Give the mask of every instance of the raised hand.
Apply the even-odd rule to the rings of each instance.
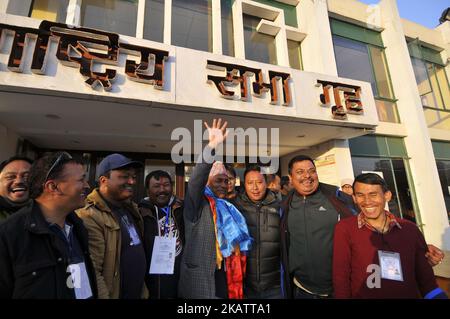
[[[225,120],[222,125],[222,123],[222,118],[217,119],[213,119],[213,122],[211,127],[209,126],[207,122],[204,122],[205,127],[208,129],[209,137],[208,136],[209,140],[208,146],[213,149],[214,149],[221,143],[225,140],[228,135],[228,133],[226,129],[228,124]]]

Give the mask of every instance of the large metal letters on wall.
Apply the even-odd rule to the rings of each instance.
[[[92,87],[100,85],[107,91],[112,90],[112,83],[116,77],[116,70],[107,68],[104,72],[93,72],[93,66],[94,62],[113,65],[117,65],[119,52],[140,56],[139,64],[131,60],[126,60],[125,67],[125,72],[130,79],[135,81],[152,84],[159,89],[163,88],[164,82],[164,63],[168,58],[168,52],[151,48],[133,45],[119,42],[119,35],[112,33],[81,27],[73,27],[63,24],[43,20],[38,29],[0,24],[0,37],[5,37],[7,32],[14,37],[8,64],[9,71],[22,72],[22,63],[27,37],[36,39],[31,66],[31,71],[36,74],[45,74],[50,40],[58,41],[57,58],[63,65],[78,67],[81,74],[86,77],[85,83]],[[0,43],[5,39],[0,39]]]
[[[64,65],[78,68],[81,75],[85,77],[85,83],[92,88],[99,86],[107,91],[111,90],[117,74],[116,69],[106,68],[104,72],[94,72],[94,64],[101,64],[118,65],[119,53],[140,57],[138,62],[127,59],[125,63],[125,73],[130,80],[150,84],[159,89],[164,89],[164,71],[165,63],[169,57],[169,52],[152,48],[120,42],[118,34],[88,28],[67,26],[69,25],[47,21],[42,21],[38,29],[0,24],[0,49],[8,35],[14,38],[7,65],[10,71],[22,73],[23,69],[25,51],[31,39],[35,39],[31,68],[32,73],[46,75],[47,60],[50,54],[50,45],[52,41],[57,42],[56,58]],[[290,87],[292,80],[291,74],[269,70],[267,83],[263,80],[264,75],[262,69],[210,60],[206,60],[207,69],[225,72],[223,76],[207,74],[207,81],[214,84],[221,97],[233,100],[251,101],[250,95],[260,98],[264,97],[266,93],[270,92],[270,103],[286,106],[293,106],[293,96]],[[359,86],[327,81],[317,80],[316,87],[322,87],[322,93],[318,93],[317,101],[318,105],[331,108],[332,118],[340,120],[347,120],[347,114],[363,114],[363,106],[361,100],[361,90]],[[228,88],[239,86],[240,95]],[[297,92],[309,88],[297,88]]]

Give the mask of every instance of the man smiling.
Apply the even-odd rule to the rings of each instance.
[[[14,156],[5,161],[0,164],[0,222],[5,219],[24,206],[30,203],[29,196],[28,186],[27,182],[32,161],[26,157]]]
[[[353,216],[343,198],[352,198],[343,193],[338,199],[336,195],[337,187],[319,182],[319,177],[313,160],[309,156],[300,155],[293,158],[289,163],[289,173],[295,190],[282,205],[283,213],[281,224],[281,238],[286,291],[288,295],[295,298],[304,299],[329,298],[333,296],[332,272],[333,242],[334,229],[339,220]],[[443,254],[435,247],[430,245],[426,256],[430,265],[435,265],[443,258]]]
[[[85,299],[97,297],[95,274],[88,247],[88,235],[83,223],[73,211],[84,205],[84,201],[89,190],[85,172],[82,162],[75,160],[67,152],[59,152],[44,156],[36,161],[30,171],[30,193],[31,203],[20,210],[0,225],[0,299]]]
[[[356,216],[339,222],[336,227],[334,237],[333,270],[333,280],[335,296],[339,298],[421,298],[431,299],[438,298],[446,298],[445,293],[437,286],[432,269],[425,256],[428,248],[422,234],[416,225],[404,219],[398,219],[392,214],[385,210],[385,204],[391,200],[392,194],[388,189],[386,182],[379,176],[373,173],[368,173],[357,176],[353,185],[354,191],[353,197],[361,212]]]
[[[167,172],[160,170],[150,172],[146,177],[145,184],[147,189],[148,197],[144,198],[139,204],[139,209],[144,221],[144,239],[148,254],[147,259],[151,265],[155,242],[155,240],[158,236],[158,242],[161,238],[174,238],[175,244],[170,252],[176,257],[171,260],[169,267],[174,269],[169,271],[165,268],[163,272],[153,270],[146,277],[146,282],[152,299],[165,299],[177,297],[180,264],[184,241],[183,201],[173,195],[173,183],[171,177]],[[154,258],[153,262],[157,262]]]
[[[104,299],[136,299],[146,296],[146,291],[144,284],[147,264],[142,240],[143,232],[143,221],[136,204],[132,202],[133,190],[136,180],[136,169],[142,167],[141,163],[133,161],[120,154],[111,154],[101,161],[98,168],[99,178],[99,187],[89,194],[86,206],[77,212],[84,222],[89,232],[89,242],[96,272],[99,294],[99,298]]]

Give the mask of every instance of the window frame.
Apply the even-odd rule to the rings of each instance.
[[[379,46],[372,44],[356,40],[351,38],[336,34],[332,34],[332,38],[337,37],[347,40],[356,42],[364,45],[366,48],[369,60],[370,70],[371,68],[372,75],[375,81],[375,85],[377,90],[376,95],[374,93],[374,99],[377,100],[389,102],[394,104],[395,108],[394,112],[396,116],[397,122],[386,122],[389,123],[401,123],[401,119],[398,111],[397,104],[398,100],[395,95],[395,92],[393,88],[392,81],[389,68],[386,57],[385,52],[386,47],[382,46]],[[381,49],[381,52],[383,56],[383,62],[386,66],[386,73],[389,88],[392,93],[392,97],[384,97],[379,95],[380,93],[377,76],[376,76],[374,64],[372,59],[372,55],[370,47]],[[333,40],[333,50],[335,57],[335,61],[337,61],[336,54],[335,46]]]

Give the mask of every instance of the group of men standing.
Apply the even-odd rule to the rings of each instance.
[[[111,154],[102,160],[98,168],[98,186],[90,194],[83,165],[67,153],[59,152],[44,156],[33,163],[26,158],[14,157],[0,165],[0,270],[0,298],[106,299],[175,298],[249,298],[264,299],[287,298],[315,299],[328,298],[444,298],[445,294],[436,285],[432,267],[443,260],[443,252],[431,245],[427,246],[422,234],[414,224],[397,218],[383,209],[391,196],[384,180],[374,174],[361,174],[353,182],[353,198],[331,185],[320,183],[314,161],[306,156],[298,155],[289,162],[289,181],[281,180],[283,187],[273,189],[274,177],[265,175],[260,165],[248,166],[245,172],[242,191],[237,192],[233,186],[237,175],[231,167],[215,160],[215,149],[226,140],[227,123],[219,119],[205,125],[209,133],[208,144],[200,156],[189,181],[184,201],[173,195],[173,181],[166,171],[153,171],[144,179],[148,196],[138,204],[132,201],[138,171],[143,165],[118,154]],[[369,281],[374,275],[367,270],[372,265],[379,266],[379,276],[373,285]],[[355,200],[357,211],[348,206]],[[286,188],[290,182],[293,189],[287,193]]]

